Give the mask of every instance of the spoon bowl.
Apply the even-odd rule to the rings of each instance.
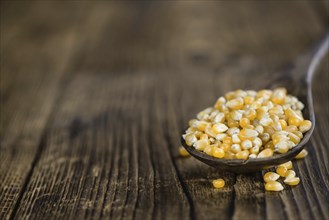
[[[315,120],[312,93],[312,80],[316,69],[320,62],[329,50],[329,35],[327,35],[314,50],[298,58],[293,65],[293,69],[286,72],[281,72],[277,77],[267,88],[283,86],[289,89],[288,93],[297,96],[299,100],[306,104],[302,114],[313,123],[310,130],[305,133],[300,143],[286,153],[282,154],[276,154],[271,157],[263,158],[256,158],[244,160],[240,159],[222,159],[216,158],[199,151],[193,147],[187,145],[182,137],[181,142],[183,146],[192,156],[208,165],[209,165],[219,170],[228,171],[238,173],[246,173],[258,171],[265,169],[284,163],[293,159],[304,149],[305,145],[309,140],[313,132],[315,124]]]

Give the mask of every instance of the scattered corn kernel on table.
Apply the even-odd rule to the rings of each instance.
[[[0,219],[247,219],[329,219],[328,108],[328,58],[321,66],[316,75],[313,87],[317,123],[312,137],[306,148],[309,153],[306,158],[293,162],[294,169],[301,181],[296,187],[286,186],[282,192],[265,192],[262,172],[243,175],[218,171],[190,157],[184,158],[179,156],[180,137],[189,119],[226,92],[237,89],[260,89],[274,77],[277,72],[291,68],[294,59],[314,45],[327,31],[328,1],[281,1],[277,2],[237,1],[154,1],[150,2],[78,1],[1,1],[1,80]],[[211,183],[213,179],[225,179],[225,187],[216,190]]]

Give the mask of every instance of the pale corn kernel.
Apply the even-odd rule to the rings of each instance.
[[[248,125],[244,128],[247,129],[255,130],[255,127],[252,125]]]
[[[242,150],[244,151],[237,152],[235,156],[236,156],[237,159],[242,159],[247,160],[249,155],[249,151],[247,150]]]
[[[233,144],[231,147],[231,152],[236,153],[240,152],[241,150],[241,146],[238,144]]]
[[[252,141],[254,146],[258,146],[261,147],[262,145],[262,140],[258,137],[257,137]]]
[[[244,102],[243,98],[239,97],[238,98],[232,99],[227,102],[226,105],[228,107],[231,109],[235,110],[242,109],[244,104]]]
[[[260,136],[259,136],[264,143],[267,143],[270,139],[271,138],[269,134],[267,133],[262,133],[264,134],[260,134]]]
[[[280,122],[278,121],[274,121],[271,125],[274,129],[274,130],[278,131],[282,131],[282,127]]]
[[[216,123],[218,124],[214,124],[212,128],[214,131],[214,132],[218,134],[218,133],[222,133],[226,131],[227,131],[228,128],[225,124],[221,123]]]
[[[288,170],[287,168],[283,166],[280,166],[276,168],[276,173],[280,175],[281,177],[285,177]]]
[[[217,114],[213,120],[214,123],[224,123],[225,119],[225,114],[221,112]]]
[[[190,129],[194,129],[195,132],[196,129],[194,127],[194,123],[198,121],[197,119],[191,119],[188,123],[190,127],[189,127],[188,131]]]
[[[298,136],[292,133],[290,133],[289,132],[288,137],[294,144],[298,144],[301,140]]]
[[[197,128],[201,131],[204,131],[206,128],[207,127],[211,124],[210,123],[203,121],[194,121],[194,122],[192,126],[192,127],[196,127]]]
[[[249,158],[252,159],[257,158],[257,155],[255,154],[249,154]]]
[[[235,158],[235,154],[234,153],[230,151],[226,151],[225,154],[224,158],[227,159],[234,159]]]
[[[188,146],[191,146],[198,141],[195,135],[193,134],[187,134],[185,137],[185,141]]]
[[[255,101],[250,104],[250,108],[253,109],[257,109],[261,107],[262,103],[261,101],[257,100]]]
[[[226,136],[227,138],[227,134],[225,133],[220,133],[222,134],[217,134],[215,138],[217,139],[215,140],[222,141]]]
[[[214,108],[218,109],[219,111],[220,109],[220,107],[224,104],[226,103],[226,99],[223,97],[219,97],[221,98],[218,98],[214,106]]]
[[[246,91],[248,96],[256,97],[257,93],[256,91],[252,90],[248,90]]]
[[[304,133],[311,129],[312,125],[312,122],[308,120],[306,120],[302,121],[299,125],[299,130],[303,133]]]
[[[256,110],[252,109],[249,109],[244,112],[244,116],[250,120],[251,121],[255,119],[257,115]]]
[[[285,163],[279,165],[279,167],[284,167],[288,169],[292,169],[293,166],[292,161],[289,161]]]
[[[234,144],[238,144],[242,142],[241,141],[239,138],[237,134],[233,134],[232,137],[232,141]]]
[[[270,126],[273,122],[273,120],[271,118],[267,117],[262,117],[264,118],[260,119],[259,123],[263,126]]]
[[[265,132],[271,135],[273,135],[276,131],[270,126],[265,126],[264,129]]]
[[[199,140],[193,144],[193,145],[196,149],[200,151],[204,151],[207,146],[209,145],[208,140],[203,139],[204,140],[200,139],[202,140]]]
[[[269,157],[273,156],[273,150],[269,148],[267,148],[263,150],[258,154],[257,158],[262,158]]]
[[[276,174],[278,173],[272,172],[268,172],[264,174],[263,178],[265,182],[269,182],[278,180],[280,176],[281,175]]]
[[[216,189],[223,188],[225,185],[225,181],[222,179],[216,179],[212,181],[212,183],[215,189],[216,187]]]
[[[247,92],[243,90],[239,89],[240,90],[236,90],[234,93],[236,98],[237,97],[242,97],[242,98],[246,96],[247,96]]]
[[[179,147],[179,152],[180,156],[185,157],[186,157],[190,156],[189,152],[183,147],[181,147],[183,146]]]
[[[235,121],[240,121],[242,117],[242,113],[239,111],[233,111],[229,113],[229,118],[233,119]]]
[[[274,145],[275,145],[280,142],[285,141],[289,139],[286,135],[282,134],[276,134],[276,133],[272,135],[272,141]]]
[[[285,179],[284,182],[285,183],[292,186],[298,185],[300,182],[300,178],[298,177],[292,177],[294,178]]]
[[[200,137],[200,140],[206,140],[208,143],[209,136],[207,134],[203,133]]]
[[[221,148],[215,147],[214,149],[213,147],[212,155],[217,158],[223,158],[225,154],[224,150]]]
[[[265,183],[265,190],[270,191],[282,191],[284,189],[281,183],[276,181],[272,181]]]
[[[208,147],[207,145],[204,149],[204,153],[209,154],[207,155],[213,156],[213,148],[212,147],[208,145]]]
[[[273,108],[269,109],[269,114],[272,115],[279,115],[284,114],[284,112],[282,106],[278,105],[274,106]]]
[[[225,94],[225,96],[226,100],[230,100],[235,98],[235,92],[231,91]]]
[[[284,88],[279,88],[274,90],[272,96],[271,95],[271,100],[274,104],[278,104],[281,105],[285,103],[286,93],[287,95],[287,90]]]
[[[253,139],[258,136],[258,132],[254,130],[250,129],[242,129],[239,134],[240,139],[243,140],[249,139]]]
[[[240,122],[240,126],[243,128],[249,125],[250,125],[250,120],[247,118],[241,118]]]
[[[255,128],[255,129],[259,134],[263,134],[264,130],[264,127],[261,125],[257,125]]]
[[[245,95],[244,100],[245,105],[249,105],[254,102],[255,98],[252,96],[246,96]]]
[[[281,119],[279,121],[282,129],[284,129],[282,130],[286,129],[287,125],[287,122],[285,120]]]
[[[295,158],[296,159],[301,159],[307,156],[308,155],[308,151],[304,149],[298,154],[297,155]]]
[[[252,141],[250,140],[244,140],[243,142],[242,140],[241,146],[243,150],[247,150],[251,149],[253,145],[252,146]]]
[[[267,107],[269,109],[273,108],[274,106],[273,102],[269,100],[267,100],[263,102],[263,106]]]
[[[290,149],[289,145],[287,141],[282,141],[274,145],[275,152],[277,152],[282,154],[288,152],[289,148]]]
[[[240,130],[240,129],[236,127],[231,127],[233,128],[229,128],[226,133],[231,136],[233,136],[235,134],[239,134]]]
[[[294,170],[288,170],[286,173],[285,179],[287,180],[288,179],[296,177],[296,174]]]
[[[232,143],[232,138],[228,136],[229,137],[225,137],[223,140],[223,144],[224,143],[231,145],[232,145],[233,141]]]
[[[265,90],[261,90],[258,92],[257,93],[256,97],[259,98],[269,99],[271,96],[273,92],[271,90],[267,90],[263,89]]]
[[[258,155],[260,147],[259,149],[259,146],[255,146],[253,147],[249,150],[251,155],[252,154]]]

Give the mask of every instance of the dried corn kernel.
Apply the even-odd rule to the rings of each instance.
[[[276,181],[269,181],[271,182],[267,182],[265,185],[265,190],[270,191],[281,191],[285,188],[283,188],[282,184]]]
[[[235,99],[232,99],[226,103],[226,106],[230,108],[231,109],[236,110],[241,109],[243,108],[244,100],[240,97],[239,97]]]
[[[221,148],[215,147],[214,149],[213,147],[212,155],[217,158],[223,158],[225,154],[225,151]]]
[[[280,166],[276,168],[276,173],[280,175],[281,177],[285,177],[288,170],[287,168],[283,166]]]
[[[252,146],[252,141],[248,140],[243,140],[245,141],[242,141],[241,145],[242,149],[247,150],[251,149],[253,145]]]
[[[284,182],[285,183],[292,186],[298,185],[300,182],[300,178],[298,177],[293,177],[291,178],[285,179]]]
[[[204,150],[205,153],[211,156],[213,156],[213,148],[212,147],[208,145],[208,146],[205,147]]]
[[[299,125],[299,130],[303,133],[304,133],[311,129],[312,125],[312,122],[308,120],[306,120],[302,121]]]
[[[237,153],[241,151],[241,146],[238,144],[234,144],[231,146],[231,150],[233,153]]]
[[[288,169],[292,169],[293,166],[292,161],[289,161],[285,163],[279,165],[279,167],[284,167]]]
[[[250,125],[250,120],[247,118],[241,118],[240,122],[240,126],[243,128],[249,125]]]
[[[301,159],[307,156],[308,155],[308,151],[304,149],[298,154],[297,155],[295,158],[296,159]]]
[[[217,180],[213,180],[212,183],[215,189],[216,187],[218,189],[219,188],[223,188],[225,185],[225,181],[222,179],[215,179]]]
[[[245,150],[241,151],[237,153],[235,154],[237,155],[235,155],[237,159],[242,159],[247,160],[249,156],[249,151],[248,150]]]
[[[185,157],[186,157],[190,156],[189,152],[183,147],[181,147],[183,146],[179,147],[179,152],[180,156]]]
[[[278,173],[270,172],[268,172],[264,174],[264,178],[263,176],[265,182],[277,181],[275,180],[279,179],[280,175],[276,174]]]
[[[295,177],[296,175],[295,171],[291,170],[288,170],[286,173],[285,179],[289,179]]]
[[[269,148],[267,148],[263,150],[258,154],[257,158],[262,158],[269,157],[273,156],[273,150]]]

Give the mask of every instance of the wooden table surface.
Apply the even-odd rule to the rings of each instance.
[[[288,67],[296,57],[310,49],[328,30],[328,1],[166,1],[139,2],[93,1],[1,1],[1,110],[0,187],[0,219],[211,219],[329,219],[328,105],[329,87],[328,58],[321,66],[314,80],[313,88],[317,123],[313,136],[307,146],[310,155],[306,159],[293,162],[297,175],[301,177],[301,183],[296,187],[288,187],[282,192],[265,192],[261,172],[247,175],[220,172],[192,158],[179,158],[177,150],[180,145],[180,133],[190,119],[200,110],[210,105],[223,93],[239,88],[259,89],[284,67]],[[225,178],[227,185],[221,190],[212,189],[210,179]]]

